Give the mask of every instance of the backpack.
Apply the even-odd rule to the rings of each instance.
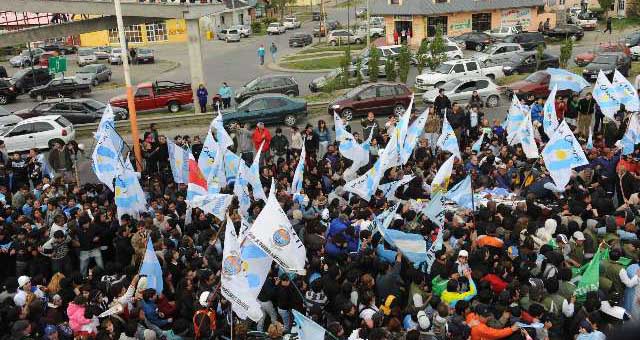
[[[197,339],[199,339],[211,337],[216,329],[216,312],[212,310],[208,309],[201,309],[196,312],[193,317],[193,321],[195,337]],[[208,327],[206,326],[208,322]]]

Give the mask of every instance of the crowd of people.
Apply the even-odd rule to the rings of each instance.
[[[267,193],[273,178],[276,182],[277,197],[307,252],[306,276],[282,272],[274,263],[257,299],[265,316],[257,323],[235,317],[219,289],[225,222],[185,204],[187,185],[173,183],[166,138],[170,138],[199,157],[204,139],[197,136],[165,136],[152,124],[142,139],[144,165],[141,181],[149,209],[140,216],[117,217],[113,194],[104,184],[77,184],[73,176],[59,175],[73,168],[76,149],[59,146],[48,159],[57,171],[55,176],[45,176],[35,150],[26,159],[1,152],[3,208],[0,217],[0,276],[5,282],[0,297],[0,334],[8,339],[196,339],[249,338],[250,331],[264,332],[266,338],[279,339],[295,330],[292,309],[305,314],[327,330],[327,339],[579,339],[604,339],[628,320],[640,318],[638,211],[639,150],[623,157],[614,145],[624,132],[629,113],[620,112],[618,122],[597,123],[598,108],[590,95],[557,100],[557,113],[575,129],[591,163],[576,169],[563,194],[544,186],[551,181],[542,159],[527,159],[519,145],[508,145],[504,127],[484,116],[480,100],[453,104],[442,93],[410,160],[404,166],[388,169],[380,183],[389,183],[411,173],[415,178],[387,196],[378,190],[368,202],[345,191],[343,174],[352,162],[341,156],[332,123],[321,120],[314,126],[267,129],[264,124],[231,126],[232,150],[250,165],[263,142],[259,180]],[[448,156],[434,143],[442,125],[442,113],[446,113],[460,144],[462,159],[456,161],[449,187],[471,174],[475,193],[496,188],[515,194],[515,199],[488,196],[471,211],[448,204],[443,225],[437,225],[422,213],[420,204],[429,200],[431,179]],[[376,217],[395,203],[401,201],[389,228],[422,235],[429,247],[442,229],[444,242],[430,269],[410,263],[400,249],[394,249],[370,227]],[[392,136],[397,117],[380,118],[371,113],[360,121],[344,122],[359,142],[371,135],[370,162],[360,173],[369,169]],[[138,273],[150,237],[163,270],[163,291],[148,288]],[[600,264],[599,284],[585,292],[576,291],[575,271],[588,263],[600,250],[609,252]],[[303,146],[306,153],[302,200],[292,200],[290,188]],[[241,225],[236,198],[228,210],[237,232]],[[247,218],[252,223],[265,203],[253,199]],[[538,122],[542,101],[529,98],[533,119]],[[485,136],[479,153],[470,148],[479,136]],[[540,128],[536,135],[540,148],[548,138]],[[585,145],[594,120],[593,147]],[[232,193],[232,183],[221,192]],[[193,220],[186,218],[190,208]]]

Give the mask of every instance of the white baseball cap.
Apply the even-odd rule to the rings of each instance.
[[[25,285],[30,282],[30,277],[26,276],[20,276],[18,279],[18,284],[19,288],[21,288]]]
[[[464,250],[462,250],[459,252],[458,257],[468,257],[469,255],[467,251],[463,249]]]
[[[577,231],[573,233],[573,238],[576,240],[580,241],[584,241],[585,239],[584,235],[581,231]]]
[[[202,307],[207,307],[208,305],[208,298],[210,294],[210,292],[209,291],[205,291],[203,292],[202,292],[199,298],[199,302]]]

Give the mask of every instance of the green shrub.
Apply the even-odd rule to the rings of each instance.
[[[385,71],[386,77],[388,81],[395,81],[397,77],[395,61],[390,58],[386,60],[385,65]]]
[[[262,23],[257,21],[255,21],[251,23],[251,28],[253,33],[261,33],[262,31]]]

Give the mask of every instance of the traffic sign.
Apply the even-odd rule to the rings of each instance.
[[[67,61],[65,57],[57,56],[53,56],[55,57],[50,57],[48,60],[48,69],[50,74],[61,73],[65,72],[67,69]]]

